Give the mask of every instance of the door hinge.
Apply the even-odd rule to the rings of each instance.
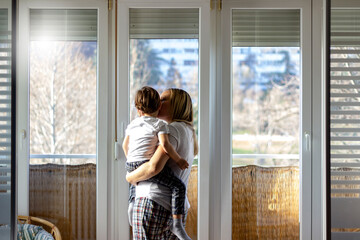
[[[217,5],[218,12],[219,11],[223,10],[222,9],[222,0],[217,0],[218,7]]]
[[[216,7],[220,12],[222,9],[222,0],[210,0],[210,10],[213,10],[214,8],[215,3],[217,7]]]
[[[108,0],[108,10],[111,11],[112,9],[112,0]]]

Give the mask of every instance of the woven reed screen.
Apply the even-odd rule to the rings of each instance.
[[[29,190],[30,194],[29,198],[30,204],[30,215],[42,218],[50,221],[58,227],[61,233],[62,239],[69,240],[96,240],[96,165],[92,164],[76,165],[66,165],[46,164],[44,165],[30,165],[30,183]]]
[[[255,166],[233,167],[233,195],[232,202],[233,206],[232,217],[232,239],[252,240],[265,239],[276,239],[299,240],[299,171],[298,167],[276,167],[266,168]],[[188,215],[186,229],[187,232],[192,239],[196,239],[197,231],[197,167],[193,167],[188,188],[188,196],[191,206]]]
[[[292,240],[299,239],[299,172],[298,167],[270,168],[265,168],[254,166],[233,168],[233,234],[232,239],[242,239],[246,240],[259,239],[283,239]],[[69,166],[71,165],[57,165],[47,164],[45,165],[30,165],[30,215],[46,219],[58,226],[64,239],[71,240],[85,239],[90,240],[96,238],[96,166],[92,164]],[[193,166],[188,187],[188,196],[191,206],[188,213],[186,231],[192,239],[196,239],[197,231],[197,178],[198,174],[197,167]]]
[[[283,239],[292,240],[299,239],[299,172],[298,167],[276,167],[266,168],[255,166],[240,167],[233,168],[233,181],[232,202],[233,206],[232,215],[232,221],[233,225],[232,230],[232,239],[242,239],[246,240],[259,239]]]

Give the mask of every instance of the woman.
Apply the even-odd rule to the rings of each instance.
[[[127,180],[132,184],[136,185],[136,198],[134,206],[133,223],[133,235],[134,239],[177,239],[169,230],[172,221],[171,208],[171,191],[166,187],[162,185],[144,181],[159,173],[166,164],[173,170],[174,174],[184,182],[185,186],[187,186],[191,170],[191,167],[185,170],[178,168],[175,162],[168,157],[161,147],[159,147],[149,162],[145,163],[132,172],[127,174]],[[161,100],[162,104],[157,117],[168,122],[170,131],[169,138],[171,143],[180,156],[187,160],[190,166],[191,166],[195,155],[197,154],[197,144],[195,134],[193,127],[193,114],[191,98],[188,93],[180,89],[168,89],[161,94]],[[189,203],[186,198],[186,212],[189,207]],[[186,214],[183,221],[185,222]]]

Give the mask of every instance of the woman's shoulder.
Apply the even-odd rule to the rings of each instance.
[[[187,124],[183,122],[173,122],[168,125],[171,136],[172,135],[176,137],[177,136],[183,136],[187,133],[192,131],[190,126]]]
[[[168,128],[173,128],[179,130],[185,129],[187,124],[183,122],[173,122],[168,125],[170,127]]]

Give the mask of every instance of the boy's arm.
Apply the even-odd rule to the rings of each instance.
[[[129,135],[127,135],[124,140],[122,145],[123,149],[124,152],[126,157],[127,157],[128,153],[129,138]]]
[[[175,150],[171,144],[168,137],[168,134],[159,134],[159,141],[164,150],[169,156],[172,159],[176,162],[180,169],[185,169],[189,166],[188,162],[179,155]]]

